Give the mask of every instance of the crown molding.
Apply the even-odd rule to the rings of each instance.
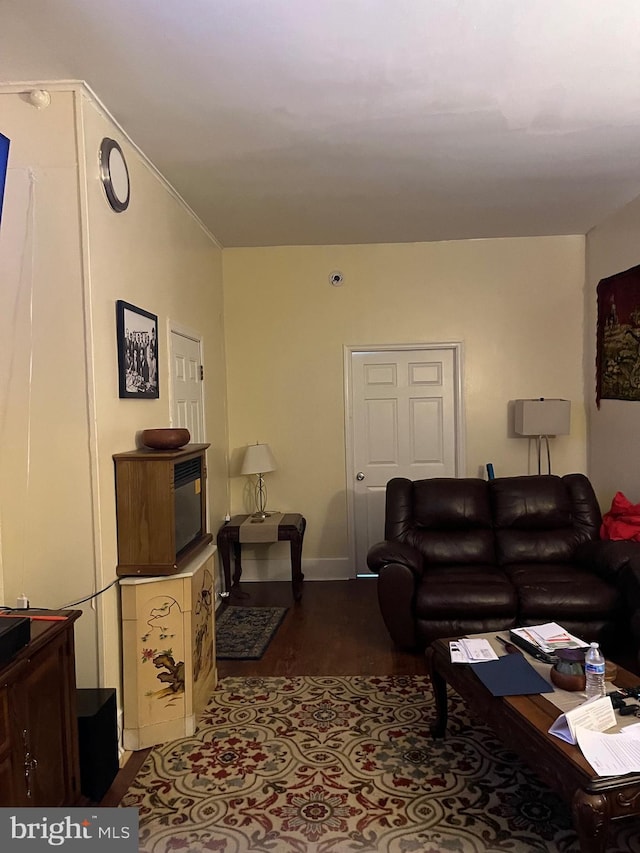
[[[168,193],[184,208],[211,240],[217,248],[222,250],[223,246],[175,188],[157,168],[145,153],[135,142],[128,133],[116,119],[104,103],[85,81],[79,80],[36,80],[34,81],[14,81],[8,82],[0,81],[0,94],[21,94],[26,95],[34,89],[43,89],[49,92],[70,92],[91,102],[95,107],[118,131],[127,144],[133,148],[145,165],[162,184]]]

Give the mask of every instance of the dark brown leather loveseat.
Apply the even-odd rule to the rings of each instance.
[[[370,548],[367,563],[378,576],[378,597],[384,621],[394,642],[403,649],[421,648],[436,638],[496,631],[513,627],[555,621],[587,641],[598,640],[608,654],[621,647],[628,651],[633,627],[640,636],[640,623],[634,627],[634,614],[640,613],[640,543],[600,541],[601,512],[590,482],[582,473],[563,476],[546,475],[498,478],[493,480],[438,478],[415,481],[397,477],[388,483],[386,491],[385,540]]]

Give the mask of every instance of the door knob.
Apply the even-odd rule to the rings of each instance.
[[[356,476],[357,481],[361,481],[365,479],[365,474],[362,472],[358,472]]]

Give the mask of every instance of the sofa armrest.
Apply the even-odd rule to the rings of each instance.
[[[639,667],[640,667],[640,543],[629,540],[602,540],[582,544],[576,552],[576,562],[581,566],[590,570],[616,586],[624,605],[628,620],[628,626],[634,643]]]
[[[415,548],[405,543],[386,540],[378,543],[370,548],[367,555],[367,564],[370,570],[376,574],[388,564],[397,564],[409,568],[417,581],[423,576],[423,555]]]
[[[608,581],[617,585],[622,581],[629,571],[640,578],[640,543],[627,540],[599,540],[582,543],[576,550],[574,557],[577,564],[581,567],[590,571]]]

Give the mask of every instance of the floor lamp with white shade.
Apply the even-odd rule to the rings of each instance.
[[[547,473],[551,475],[551,457],[549,441],[550,436],[570,434],[570,419],[571,401],[563,399],[538,398],[515,400],[515,407],[514,430],[520,436],[536,437],[538,474],[541,474],[541,458],[542,444],[546,445],[547,465]]]

